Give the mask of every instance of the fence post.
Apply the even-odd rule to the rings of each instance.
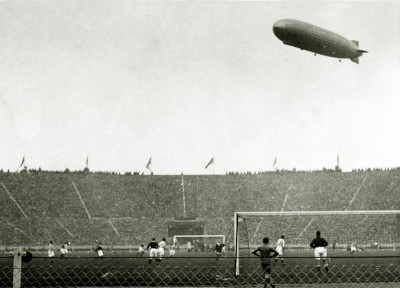
[[[15,248],[14,253],[13,273],[13,288],[19,288],[21,287],[22,271],[21,273],[22,267],[22,253],[21,248]]]

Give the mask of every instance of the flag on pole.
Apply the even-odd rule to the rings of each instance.
[[[211,159],[205,167],[206,170],[208,167],[209,166],[213,164],[214,164],[214,157],[211,158]]]
[[[339,153],[337,156],[337,165],[339,168]]]
[[[21,163],[18,169],[19,169],[24,165],[25,159],[25,155],[24,155]]]
[[[89,162],[88,157],[87,155],[86,164],[86,168],[88,168],[88,164]]]
[[[276,168],[277,161],[276,157],[275,157],[272,167],[272,168]]]
[[[152,163],[152,160],[150,156],[150,159],[149,159],[147,164],[146,167],[148,170],[152,171],[151,167],[150,167]]]

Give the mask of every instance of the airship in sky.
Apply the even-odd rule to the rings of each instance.
[[[352,40],[351,41],[340,35],[330,31],[299,20],[287,19],[283,19],[276,22],[273,26],[273,32],[284,44],[292,46],[318,54],[341,59],[349,58],[352,62],[359,63],[359,57],[368,51],[359,49],[358,45],[358,41]]]

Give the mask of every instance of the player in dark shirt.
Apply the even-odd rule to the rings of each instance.
[[[103,253],[103,249],[101,243],[99,243],[96,249],[95,249],[97,253],[99,258],[104,259],[102,258],[104,254]]]
[[[156,261],[158,262],[157,253],[158,255],[158,244],[155,240],[155,238],[152,238],[152,241],[147,245],[147,249],[151,249],[149,251],[149,256],[150,256],[149,260],[149,264],[151,264],[152,260],[152,257],[156,257]]]
[[[219,240],[216,244],[215,248],[216,256],[217,256],[216,260],[219,260],[220,257],[221,259],[223,247],[226,246],[222,243],[219,243]]]
[[[329,268],[327,263],[324,261],[326,261],[327,253],[326,247],[328,246],[328,242],[323,238],[322,239],[320,231],[316,231],[316,238],[314,238],[310,244],[310,247],[314,248],[314,254],[315,258],[318,262],[317,267],[317,271],[320,272],[321,270],[321,263],[320,265],[321,258],[323,263],[326,271],[327,272],[329,272]]]
[[[255,255],[260,258],[261,262],[261,266],[264,272],[265,278],[265,283],[264,288],[265,288],[270,284],[272,288],[276,287],[275,286],[272,282],[271,275],[270,277],[271,271],[271,259],[275,257],[280,254],[276,251],[276,250],[268,245],[269,241],[269,237],[265,237],[263,240],[263,245],[259,247],[252,252]]]

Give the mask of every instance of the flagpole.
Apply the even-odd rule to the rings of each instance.
[[[24,165],[25,161],[25,152],[21,163],[16,172],[18,172],[20,168]]]
[[[214,157],[211,158],[211,159],[205,167],[206,170],[211,164],[213,167],[213,176],[214,174]]]
[[[154,173],[153,172],[150,166],[152,163],[152,157],[150,157],[150,160],[149,158],[148,162],[146,166],[146,169],[150,170],[151,173],[150,174]]]
[[[185,198],[184,183],[184,177],[182,172],[181,187],[182,187],[183,201],[183,209],[184,219],[186,219],[186,203]]]

